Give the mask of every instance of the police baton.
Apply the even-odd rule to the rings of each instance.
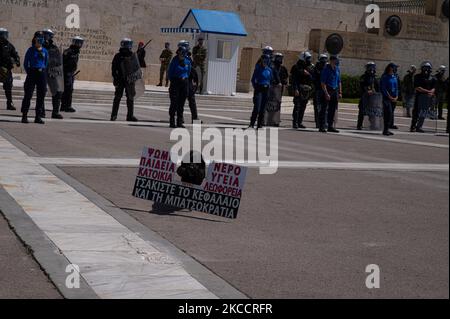
[[[76,77],[81,71],[80,70],[76,72],[73,76],[74,77]]]

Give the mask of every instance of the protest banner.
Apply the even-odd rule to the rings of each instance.
[[[236,219],[238,214],[247,172],[247,168],[235,165],[224,163],[210,163],[206,177],[200,185],[189,184],[181,181],[181,177],[177,173],[177,165],[172,162],[169,151],[164,151],[152,148],[144,148],[142,155],[138,172],[133,191],[133,196],[158,203],[184,209],[201,212],[231,219]]]

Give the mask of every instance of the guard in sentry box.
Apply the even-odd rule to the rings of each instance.
[[[35,33],[32,42],[32,46],[27,50],[24,61],[24,68],[27,74],[27,75],[24,85],[24,96],[21,109],[22,115],[22,123],[26,124],[29,123],[27,115],[30,107],[31,101],[35,87],[37,91],[35,124],[44,124],[42,117],[45,108],[44,103],[47,90],[46,69],[48,65],[48,51],[43,47],[44,39],[43,33],[39,31]]]
[[[77,111],[72,107],[72,96],[73,94],[75,77],[78,66],[80,51],[84,43],[84,38],[77,36],[72,39],[72,43],[70,47],[64,51],[63,56],[64,82],[64,91],[62,97],[61,112],[73,113]]]
[[[115,88],[115,94],[111,117],[111,121],[116,121],[121,100],[125,91],[127,102],[127,116],[126,120],[130,122],[137,122],[138,120],[134,115],[134,99],[136,95],[136,89],[135,84],[136,75],[141,75],[140,64],[136,53],[132,53],[133,41],[128,38],[124,38],[121,42],[119,52],[114,57],[112,64],[112,71],[113,81]]]
[[[20,68],[20,59],[18,54],[15,48],[9,41],[9,34],[8,30],[4,28],[0,28],[0,82],[3,83],[3,87],[7,101],[7,110],[16,110],[12,98],[12,93],[13,81],[12,70],[14,65]]]
[[[52,119],[63,119],[62,115],[59,113],[60,109],[62,96],[64,89],[63,59],[59,48],[55,45],[54,40],[54,32],[48,28],[43,31],[44,37],[44,48],[47,49],[49,56],[49,62],[47,70],[47,79],[48,87],[52,96]]]

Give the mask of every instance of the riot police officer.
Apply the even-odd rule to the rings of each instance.
[[[322,90],[321,85],[321,73],[327,64],[328,60],[328,55],[326,54],[321,54],[319,57],[318,62],[314,65],[313,72],[313,77],[314,95],[313,100],[314,110],[314,114],[316,126],[316,128],[319,128],[319,113],[321,102],[321,94]]]
[[[288,83],[289,76],[288,71],[283,64],[284,57],[282,53],[276,53],[274,56],[272,70],[273,78],[269,93],[269,100],[267,104],[266,111],[266,126],[280,127],[280,118],[282,99],[284,88]]]
[[[3,87],[5,94],[7,102],[7,110],[16,110],[12,98],[12,92],[13,82],[12,69],[15,64],[18,68],[20,65],[20,59],[18,54],[15,48],[9,41],[9,34],[8,30],[4,28],[0,28],[0,78],[3,83]]]
[[[405,76],[403,80],[403,94],[404,98],[403,101],[404,108],[406,109],[406,116],[411,119],[411,110],[413,109],[415,96],[414,77],[418,68],[414,65],[411,65],[410,68]]]
[[[72,39],[72,43],[70,47],[64,51],[63,56],[64,82],[64,92],[62,98],[61,112],[65,112],[72,113],[77,111],[72,107],[72,98],[74,86],[75,76],[76,71],[78,67],[78,63],[79,59],[80,51],[84,43],[84,38],[77,36]]]
[[[375,62],[368,62],[366,65],[366,70],[364,74],[360,78],[360,89],[362,95],[359,104],[359,109],[357,127],[358,130],[362,130],[364,118],[366,114],[367,104],[369,98],[367,97],[379,92],[379,81],[376,76],[376,66]]]
[[[312,72],[313,65],[312,64],[312,55],[308,52],[302,52],[297,63],[292,67],[291,72],[292,86],[294,93],[293,127],[295,129],[302,128],[302,129],[306,128],[303,124],[303,120],[306,108],[310,97],[311,98],[313,81]]]
[[[48,65],[48,51],[43,47],[44,41],[44,36],[42,32],[36,32],[33,38],[31,47],[27,50],[24,61],[24,68],[27,74],[24,84],[24,96],[21,109],[22,115],[22,123],[26,124],[29,123],[27,115],[30,107],[31,101],[35,87],[37,91],[35,124],[44,124],[44,122],[41,118],[45,108],[44,104],[47,88],[46,73],[46,69]]]
[[[169,75],[170,85],[169,89],[170,101],[169,115],[170,117],[170,127],[173,128],[179,127],[183,128],[183,117],[184,107],[189,90],[189,75],[190,75],[192,66],[190,61],[187,57],[188,51],[185,46],[179,46],[175,56],[172,60],[169,67]]]
[[[436,92],[436,84],[437,80],[432,74],[432,65],[430,62],[426,61],[421,64],[421,73],[416,75],[414,79],[414,84],[416,92],[415,104],[414,105],[412,122],[410,131],[413,132],[424,133],[422,127],[431,107],[433,102],[433,98]]]
[[[441,65],[438,70],[435,76],[437,80],[436,89],[436,94],[438,110],[438,119],[441,120],[446,120],[443,116],[443,106],[447,99],[448,89],[449,89],[447,85],[446,84],[446,80],[445,75],[447,68],[445,65]]]
[[[130,38],[124,38],[120,44],[120,50],[114,57],[112,63],[112,69],[113,83],[115,87],[115,94],[111,117],[111,121],[116,121],[121,100],[125,91],[127,99],[127,116],[126,120],[132,122],[137,122],[138,120],[134,115],[134,99],[136,94],[135,87],[135,82],[132,75],[136,72],[140,72],[140,66],[138,58],[136,54],[132,52],[133,42]]]
[[[49,64],[47,70],[47,81],[49,89],[52,95],[52,119],[63,119],[62,115],[59,113],[61,102],[62,94],[64,90],[64,80],[62,60],[62,55],[58,47],[55,45],[53,40],[54,36],[54,32],[48,28],[43,31],[44,39],[44,48],[48,51],[49,57]]]

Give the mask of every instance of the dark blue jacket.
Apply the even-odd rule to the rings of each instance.
[[[259,64],[256,65],[251,81],[254,88],[259,85],[260,86],[270,86],[272,82],[273,78],[273,72],[271,68],[267,66],[268,67],[263,67]]]
[[[24,60],[24,65],[23,63],[24,68],[27,73],[32,69],[46,69],[48,65],[48,51],[44,48],[43,47],[41,51],[39,51],[34,47],[30,47],[27,51]]]
[[[323,83],[327,85],[327,87],[329,87],[335,90],[339,89],[339,85],[341,81],[341,74],[339,66],[336,66],[334,70],[333,69],[330,64],[327,64],[323,70],[321,74],[321,83]]]
[[[385,73],[382,77],[381,80],[380,86],[383,97],[387,98],[390,96],[394,98],[398,97],[399,91],[398,77],[394,74],[390,75]]]
[[[189,59],[187,58],[186,57],[182,63],[178,57],[179,56],[175,56],[172,60],[169,67],[169,71],[168,72],[170,81],[176,80],[179,79],[188,79],[191,72],[191,65],[192,65]]]

